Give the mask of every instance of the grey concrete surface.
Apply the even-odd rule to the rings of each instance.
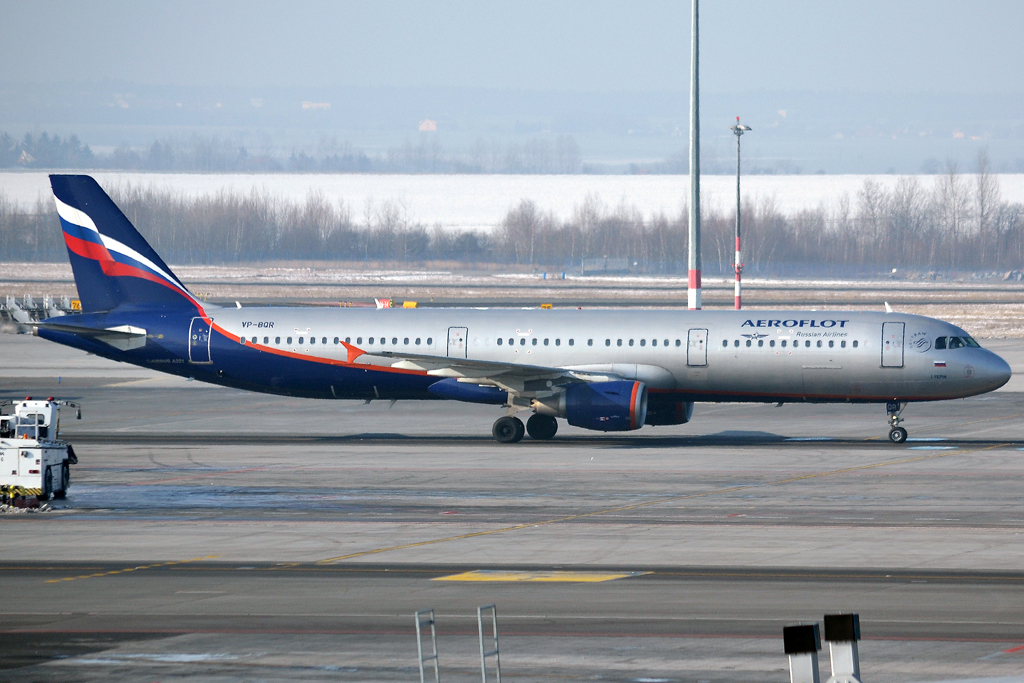
[[[412,615],[417,608],[438,608],[445,680],[479,678],[474,607],[495,601],[499,607],[504,676],[512,680],[786,680],[780,627],[843,609],[862,613],[865,680],[912,681],[1024,677],[1024,506],[1024,394],[1005,391],[961,401],[913,405],[904,413],[913,440],[899,447],[888,444],[882,406],[698,405],[691,424],[609,436],[563,427],[554,442],[501,446],[488,437],[495,408],[445,403],[356,404],[262,396],[207,386],[115,364],[27,337],[0,335],[0,396],[51,395],[82,400],[84,419],[63,424],[80,457],[68,498],[44,513],[0,516],[0,672],[22,680],[417,680]],[[642,573],[606,582],[453,582],[434,579],[470,569]],[[1024,342],[985,343],[1018,367],[1024,359]]]

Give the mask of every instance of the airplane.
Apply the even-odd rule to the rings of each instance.
[[[198,300],[171,270],[92,177],[81,175],[50,175],[51,185],[81,303],[82,314],[39,321],[32,330],[40,337],[115,360],[205,382],[257,392],[331,400],[451,400],[500,406],[504,414],[493,423],[492,436],[501,443],[553,439],[561,419],[576,427],[605,432],[635,431],[646,425],[682,425],[692,418],[694,402],[821,403],[885,403],[890,442],[901,443],[908,437],[901,414],[907,403],[962,398],[995,390],[1009,380],[1012,370],[1001,357],[983,348],[961,328],[940,320],[896,312],[700,310],[604,310],[249,307],[220,307]],[[516,415],[533,411],[525,425]]]

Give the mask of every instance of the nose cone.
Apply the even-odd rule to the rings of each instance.
[[[1008,382],[1012,374],[1011,368],[1006,361],[996,354],[986,350],[983,361],[977,369],[977,377],[986,385],[986,391],[991,391],[999,388]]]

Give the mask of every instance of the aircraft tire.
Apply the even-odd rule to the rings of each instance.
[[[535,413],[528,420],[526,424],[526,430],[533,440],[548,440],[554,437],[558,428],[557,420],[552,416]]]
[[[504,416],[496,421],[492,428],[492,434],[496,441],[500,443],[517,443],[522,439],[525,433],[525,428],[521,420],[515,417],[509,416]]]
[[[896,427],[889,431],[889,440],[895,444],[900,444],[905,442],[908,435],[907,430],[901,427]]]

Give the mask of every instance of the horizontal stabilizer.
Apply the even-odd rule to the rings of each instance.
[[[128,325],[117,326],[110,328],[94,328],[57,323],[39,322],[35,327],[79,336],[97,340],[123,351],[136,349],[145,346],[148,333],[145,329]]]

